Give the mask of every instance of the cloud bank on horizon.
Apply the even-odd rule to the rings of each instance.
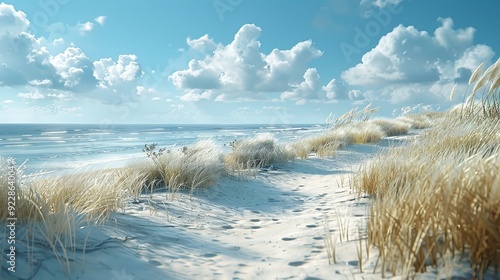
[[[96,122],[105,119],[109,122],[227,122],[225,115],[239,116],[231,120],[237,122],[264,122],[279,115],[287,116],[277,122],[320,122],[331,108],[347,110],[356,105],[371,103],[391,108],[420,104],[445,104],[451,89],[456,82],[463,87],[474,69],[482,62],[490,63],[496,57],[492,46],[476,42],[474,27],[457,28],[452,17],[437,17],[434,30],[426,31],[409,24],[395,23],[394,19],[403,9],[404,0],[361,0],[357,6],[364,11],[371,11],[358,17],[364,24],[340,35],[353,40],[328,45],[329,38],[312,36],[303,40],[290,41],[288,34],[278,34],[266,23],[242,23],[233,35],[225,40],[215,40],[222,35],[209,31],[192,39],[187,26],[179,36],[184,36],[184,44],[175,46],[177,52],[156,59],[172,62],[162,67],[143,63],[135,52],[109,54],[94,50],[92,57],[86,54],[85,48],[90,46],[86,39],[97,45],[104,42],[90,39],[93,32],[103,32],[113,19],[106,15],[100,14],[71,25],[59,22],[48,25],[47,30],[63,26],[64,34],[60,37],[36,34],[32,21],[37,20],[12,4],[0,3],[0,87],[2,92],[0,107],[3,112],[0,122],[30,122],[59,120],[63,117],[72,122]],[[345,58],[345,62],[324,61],[334,55]],[[358,61],[351,61],[351,57],[366,49]],[[337,6],[344,0],[335,0],[335,11],[344,11]],[[314,25],[304,34],[315,34]],[[245,119],[252,116],[256,118],[252,121]],[[266,27],[272,32],[266,35]],[[132,43],[130,50],[137,49]],[[64,13],[61,7],[57,13]]]

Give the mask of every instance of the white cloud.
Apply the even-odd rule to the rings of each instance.
[[[25,13],[21,11],[16,11],[12,5],[6,4],[2,2],[0,5],[0,36],[7,35],[16,35],[27,31],[29,25],[29,21],[27,18]]]
[[[64,86],[66,88],[76,90],[86,90],[95,87],[96,81],[93,75],[93,64],[81,49],[74,47],[69,47],[63,52],[58,54],[50,59],[51,64],[56,68],[57,72],[60,76],[60,81]]]
[[[356,90],[350,90],[348,93],[348,95],[349,99],[358,101],[366,99],[362,91],[354,89]]]
[[[84,34],[93,30],[94,28],[94,23],[90,22],[87,22],[83,23],[78,23],[77,26],[78,31],[83,35]]]
[[[213,40],[213,39],[209,38],[207,34],[206,34],[201,37],[197,39],[192,39],[188,37],[186,41],[190,48],[197,51],[205,53],[210,53],[214,51],[218,46]]]
[[[433,100],[437,98],[430,98],[432,94],[440,98],[447,94],[437,90],[436,84],[447,84],[465,80],[470,74],[481,62],[490,60],[495,55],[490,47],[483,45],[473,45],[474,33],[474,28],[458,29],[453,29],[453,22],[451,18],[439,19],[441,26],[436,29],[432,35],[425,31],[420,31],[412,26],[407,27],[400,25],[379,40],[378,45],[362,57],[362,62],[342,73],[342,78],[350,85],[369,87],[389,88],[393,92],[391,101],[404,100],[414,100],[410,95],[420,96],[427,100]],[[406,86],[415,90],[402,90]]]
[[[63,93],[55,94],[57,93],[50,93],[46,95],[46,97],[54,99],[63,100],[69,100],[71,99],[71,95]]]
[[[136,89],[136,94],[139,96],[143,96],[148,94],[155,93],[155,90],[152,88],[147,88],[143,86],[137,86]]]
[[[56,71],[49,61],[49,54],[47,50],[40,46],[40,42],[30,34],[24,32],[19,34],[10,34],[2,36],[0,40],[0,80],[3,81],[3,86],[11,86],[24,85],[33,80],[55,79]]]
[[[332,79],[327,85],[322,87],[322,89],[326,92],[326,96],[328,99],[332,99],[339,100],[349,99],[349,93],[347,89],[345,84],[341,81],[334,79]]]
[[[186,101],[194,101],[207,100],[212,99],[213,94],[214,95],[213,91],[209,90],[206,91],[202,90],[195,89],[185,92],[185,94],[180,97],[181,100]]]
[[[106,16],[99,16],[95,18],[94,21],[100,25],[102,26],[104,25],[106,20]]]
[[[126,82],[133,82],[142,75],[141,69],[139,64],[135,55],[130,54],[128,55],[119,55],[117,63],[110,58],[99,59],[101,60],[93,62],[94,68],[94,77],[100,80],[100,86],[104,88]]]
[[[59,45],[63,45],[65,42],[66,41],[62,38],[56,38],[58,39],[54,39],[52,42],[52,45],[56,46]]]
[[[216,47],[212,54],[201,60],[192,59],[189,63],[187,69],[174,72],[169,78],[177,88],[184,91],[183,100],[191,100],[212,99],[224,101],[233,100],[248,100],[263,99],[265,93],[279,93],[288,92],[282,97],[294,99],[305,92],[299,93],[300,87],[304,88],[314,79],[312,70],[308,70],[307,63],[321,56],[322,52],[314,48],[311,41],[300,42],[288,50],[281,50],[275,49],[267,55],[260,52],[261,44],[259,40],[261,29],[253,24],[246,24],[241,27],[230,44],[226,45],[216,44],[206,35],[198,39],[187,39],[191,48],[202,49],[206,46]],[[306,75],[310,80],[306,81]]]
[[[31,85],[37,87],[47,86],[51,86],[52,85],[52,81],[48,79],[43,79],[45,80],[34,80],[27,82]]]
[[[24,93],[19,94],[19,98],[34,100],[45,98],[64,100],[76,97],[97,99],[104,103],[137,102],[129,100],[138,97],[137,93],[141,94],[151,92],[152,89],[137,89],[137,79],[143,75],[136,56],[131,54],[119,56],[117,61],[107,58],[92,62],[83,51],[72,43],[67,49],[61,48],[65,43],[64,39],[53,34],[65,34],[71,37],[80,32],[87,32],[99,25],[104,24],[106,18],[102,16],[98,17],[92,22],[80,23],[76,26],[70,27],[62,23],[53,24],[47,27],[53,38],[38,38],[27,32],[31,25],[22,11],[16,11],[12,5],[0,3],[0,87],[25,87]],[[49,93],[44,95],[36,90],[43,89]],[[77,95],[71,94],[85,92],[85,94]],[[59,53],[54,51],[59,49]]]
[[[15,102],[12,100],[5,100],[1,103],[4,104],[11,104]]]
[[[319,79],[321,78],[315,68],[310,68],[306,70],[306,71],[303,77],[304,81],[297,85],[294,85],[292,90],[284,92],[280,95],[282,100],[292,100],[297,101],[298,104],[303,104],[310,100],[315,100],[319,99],[318,93],[321,87]]]
[[[158,101],[162,99],[159,97],[154,97],[150,99],[153,101]]]
[[[45,97],[46,96],[37,91],[33,92],[23,93],[18,93],[17,96],[24,99],[28,99],[35,100],[44,99]]]

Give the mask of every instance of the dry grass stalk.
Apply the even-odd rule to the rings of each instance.
[[[500,265],[500,183],[498,176],[500,169],[500,123],[497,118],[479,118],[472,116],[467,119],[460,118],[459,114],[450,113],[450,115],[405,148],[394,148],[377,158],[354,178],[355,186],[359,192],[370,194],[374,196],[368,228],[369,233],[368,242],[379,248],[383,272],[401,273],[407,277],[426,270],[427,265],[436,267],[447,254],[460,255],[469,259],[480,279],[487,268],[492,267],[498,270]]]

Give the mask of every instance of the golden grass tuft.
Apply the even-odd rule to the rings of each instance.
[[[214,142],[210,140],[201,140],[193,145],[179,149],[165,152],[160,156],[154,160],[149,159],[141,162],[130,165],[128,168],[140,174],[145,174],[146,178],[146,185],[154,187],[165,186],[172,192],[182,189],[193,191],[198,188],[206,187],[214,184],[218,181],[219,177],[225,173],[225,167],[223,161],[223,156],[220,150]]]
[[[70,263],[76,253],[77,235],[77,231],[83,223],[98,223],[104,220],[111,213],[122,207],[123,198],[131,193],[137,192],[144,185],[145,177],[137,173],[132,173],[126,169],[113,169],[79,173],[70,175],[47,177],[40,177],[34,176],[22,179],[22,172],[16,172],[16,206],[14,211],[19,235],[15,243],[30,251],[32,246],[43,246],[52,251],[66,273],[70,275]],[[8,193],[7,179],[9,167],[7,159],[0,158],[0,200],[6,204]],[[9,216],[8,207],[1,207],[0,212],[3,221]],[[21,235],[24,230],[28,235]]]
[[[377,118],[379,119],[374,119],[370,121],[379,126],[383,132],[385,136],[390,136],[405,135],[408,133],[411,126],[412,125],[407,122],[401,121],[402,120],[393,119]]]
[[[500,116],[495,118],[485,117],[480,106],[476,110],[469,113],[481,115],[481,118],[470,114],[468,118],[461,118],[456,109],[441,119],[430,129],[404,147],[392,148],[375,158],[369,166],[365,166],[353,179],[354,185],[358,192],[369,194],[374,197],[368,224],[369,243],[379,248],[382,273],[389,271],[395,274],[400,273],[409,278],[416,273],[426,271],[427,266],[437,267],[441,263],[445,263],[450,254],[454,257],[458,255],[469,260],[477,277],[481,279],[485,271],[490,267],[498,270],[500,266],[500,180],[500,120]]]
[[[296,158],[296,154],[289,149],[284,145],[279,144],[271,134],[260,134],[255,137],[234,142],[232,151],[225,156],[224,161],[228,169],[233,173],[238,170],[259,168],[277,164],[283,164]]]
[[[419,128],[430,126],[432,122],[431,118],[424,116],[420,117],[416,114],[415,116],[400,120],[379,119],[369,120],[365,118],[361,120],[347,122],[345,121],[334,121],[334,123],[341,123],[325,130],[322,134],[302,139],[289,144],[289,149],[294,151],[298,157],[303,159],[307,158],[309,154],[314,153],[319,157],[323,158],[335,155],[336,151],[344,147],[354,144],[358,144],[375,143],[379,141],[384,137],[388,136],[403,135],[408,133],[410,127],[415,126]],[[342,115],[342,119],[352,119]],[[425,119],[425,125],[421,123]]]

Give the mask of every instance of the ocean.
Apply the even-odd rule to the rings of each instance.
[[[320,132],[323,128],[317,125],[174,125],[140,124],[125,125],[73,124],[0,124],[0,157],[13,157],[19,165],[23,164],[24,174],[48,174],[82,168],[101,168],[122,166],[135,159],[146,157],[142,150],[145,144],[157,143],[159,148],[172,149],[192,144],[202,139],[213,139],[224,150],[229,151],[230,148],[228,144],[232,141],[254,136],[261,133],[271,133],[282,143],[288,142]]]

